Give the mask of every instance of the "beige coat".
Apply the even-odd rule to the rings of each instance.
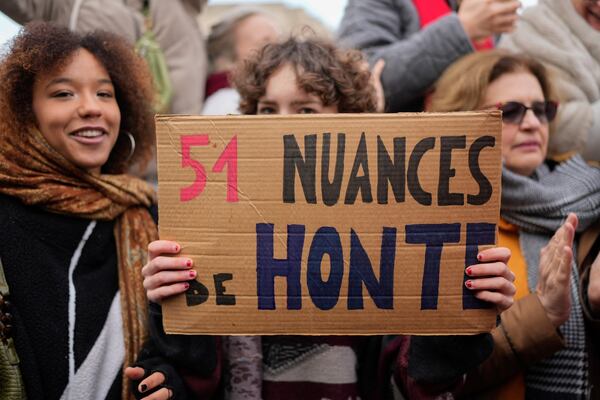
[[[150,2],[151,14],[153,22],[153,32],[165,56],[174,93],[170,112],[182,114],[200,114],[203,104],[207,65],[205,42],[195,19],[207,0],[159,0]],[[141,12],[142,0],[83,0],[74,25],[76,31],[89,31],[101,29],[120,34],[133,44],[144,32],[144,21]],[[52,21],[64,26],[71,26],[72,11],[77,0],[1,0],[0,11],[22,24],[35,20]]]
[[[553,80],[559,92],[560,107],[556,126],[550,138],[549,154],[554,155],[575,151],[580,152],[588,160],[600,160],[600,32],[595,30],[577,13],[570,0],[540,0],[539,4],[525,10],[513,33],[504,36],[500,43],[500,47],[527,54],[548,66],[555,75]]]

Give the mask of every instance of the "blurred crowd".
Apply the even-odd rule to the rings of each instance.
[[[207,0],[1,0],[0,11],[24,26],[0,60],[0,399],[336,399],[600,399],[600,45],[600,0],[544,0],[523,10],[518,0],[349,0],[334,41],[306,30],[289,35],[278,17],[261,7],[233,7],[203,36],[197,22]],[[490,333],[471,336],[387,336],[361,337],[233,336],[227,337],[166,335],[163,331],[161,302],[188,290],[197,273],[192,259],[180,255],[181,244],[158,238],[156,223],[154,112],[192,115],[437,112],[502,110],[502,194],[497,246],[479,253],[476,265],[465,265],[466,288],[498,309],[498,324]]]

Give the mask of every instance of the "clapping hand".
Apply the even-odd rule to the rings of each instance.
[[[563,224],[556,232],[547,245],[541,250],[538,277],[538,282],[536,291],[550,321],[557,327],[563,324],[568,318],[570,313],[572,300],[571,301],[570,278],[572,270],[573,256],[573,242],[578,220],[575,214],[571,213]]]

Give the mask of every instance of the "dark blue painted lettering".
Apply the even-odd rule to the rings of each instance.
[[[343,264],[343,254],[341,242],[339,234],[335,228],[331,227],[321,227],[315,234],[312,242],[308,259],[307,276],[307,285],[312,300],[316,307],[322,310],[328,310],[333,308],[337,304],[340,292],[344,269]],[[327,281],[323,281],[321,267],[324,254],[329,255],[330,263],[330,269],[329,276]]]
[[[494,244],[495,242],[496,225],[487,223],[469,223],[467,226],[467,237],[466,244],[465,265],[467,266],[480,263],[477,259],[478,249],[478,245],[490,244]],[[482,309],[492,307],[491,303],[485,302],[476,298],[472,290],[469,290],[464,284],[464,282],[469,278],[465,273],[463,282],[463,309]]]
[[[460,223],[452,224],[424,224],[406,225],[406,242],[410,244],[425,244],[426,248],[424,270],[421,295],[421,309],[437,309],[440,267],[440,261],[444,243],[458,243],[460,240]]]
[[[348,295],[348,309],[352,310],[364,308],[363,303],[362,288],[364,283],[370,296],[373,300],[376,306],[381,309],[393,309],[393,295],[396,242],[396,228],[384,227],[382,237],[379,282],[375,277],[371,262],[359,239],[355,231],[351,229],[351,248],[349,272]]]
[[[287,230],[287,259],[274,259],[273,238],[273,224],[260,223],[256,225],[257,243],[257,285],[258,307],[261,310],[273,310],[276,308],[274,294],[274,280],[276,276],[287,277],[287,309],[301,309],[301,296],[300,275],[305,229],[304,225],[288,225]]]

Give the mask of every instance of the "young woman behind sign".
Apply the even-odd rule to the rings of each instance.
[[[393,391],[399,391],[412,398],[423,398],[453,389],[468,368],[478,365],[489,352],[485,337],[449,338],[465,345],[462,350],[470,354],[455,358],[447,352],[445,361],[434,352],[418,352],[426,347],[438,349],[449,342],[432,338],[416,339],[427,346],[411,347],[409,337],[266,337],[225,337],[226,371],[229,377],[220,379],[229,398],[298,399],[365,399],[388,398]],[[247,114],[292,114],[374,112],[376,108],[375,91],[370,82],[370,75],[360,54],[353,51],[343,52],[326,43],[314,40],[302,41],[291,39],[283,43],[267,45],[238,72],[235,83],[242,97],[240,110]],[[149,245],[150,262],[143,269],[148,298],[157,304],[165,298],[185,291],[189,285],[185,282],[194,276],[192,259],[178,256],[180,244],[167,241],[155,241]],[[505,248],[495,248],[480,252],[481,264],[470,266],[472,276],[487,276],[491,278],[469,281],[478,298],[492,302],[502,311],[512,304],[513,276],[506,265],[511,253]],[[163,352],[173,351],[178,360],[201,343],[204,347],[209,339],[197,335],[197,345],[189,341],[181,345],[176,336],[161,335],[160,319],[154,314],[152,319],[157,325],[154,332]],[[154,374],[143,380],[138,387],[148,389],[164,384],[165,378],[160,374]],[[129,376],[142,377],[144,370],[128,369]],[[212,372],[203,381],[213,382],[221,376]],[[215,348],[209,357],[220,359],[221,348]],[[199,390],[196,394],[203,397],[211,396],[211,392]],[[190,365],[195,361],[188,356],[183,365]],[[169,395],[167,388],[162,388],[163,398]],[[481,343],[485,345],[480,351],[474,348]],[[414,377],[423,378],[421,383],[415,382]],[[215,362],[215,370],[221,367]]]

